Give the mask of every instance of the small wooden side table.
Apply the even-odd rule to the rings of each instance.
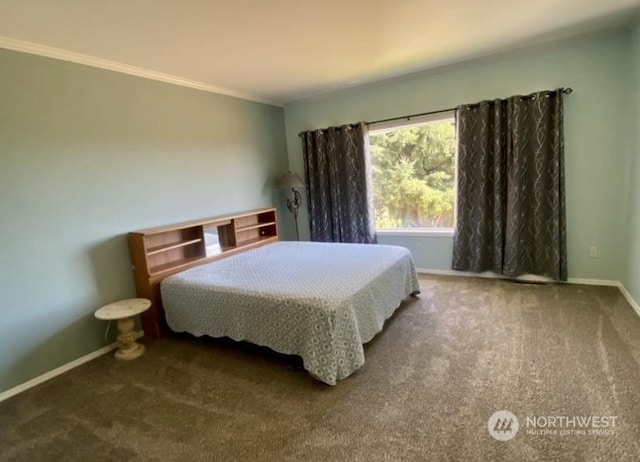
[[[134,330],[134,317],[139,314],[147,310],[151,304],[151,300],[140,298],[133,298],[119,301],[106,305],[96,310],[95,315],[97,319],[110,321],[117,320],[117,326],[120,333],[117,338],[120,345],[114,355],[117,359],[124,360],[132,360],[142,355],[145,351],[145,346],[136,342],[136,338],[137,334]]]

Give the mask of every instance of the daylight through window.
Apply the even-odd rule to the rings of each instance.
[[[435,119],[432,115],[428,121],[409,125],[378,128],[372,127],[369,133],[372,165],[376,230],[393,229],[450,229],[454,226],[456,143],[455,136],[455,120],[452,113],[440,114]]]

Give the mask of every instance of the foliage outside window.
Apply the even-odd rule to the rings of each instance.
[[[370,140],[373,180],[376,229],[419,229],[430,228],[449,229],[454,227],[455,180],[455,126],[453,117],[427,122],[425,124],[370,131]]]

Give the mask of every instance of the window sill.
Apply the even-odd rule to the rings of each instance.
[[[450,228],[439,228],[427,229],[423,228],[421,229],[380,229],[376,230],[376,234],[380,236],[394,236],[417,237],[452,237],[454,234],[454,230]]]

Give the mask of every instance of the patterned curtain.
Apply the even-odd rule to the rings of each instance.
[[[376,242],[373,215],[372,193],[370,195],[371,174],[367,130],[364,123],[357,124],[299,133],[302,140],[305,170],[305,178],[308,191],[308,202],[311,237],[312,241],[363,243],[372,243]]]
[[[567,280],[563,126],[563,89],[524,96],[516,96],[503,100],[484,101],[474,105],[460,106],[457,111],[458,143],[458,172],[456,218],[452,269],[473,272],[492,271],[512,277],[527,274],[547,276],[557,280]]]

